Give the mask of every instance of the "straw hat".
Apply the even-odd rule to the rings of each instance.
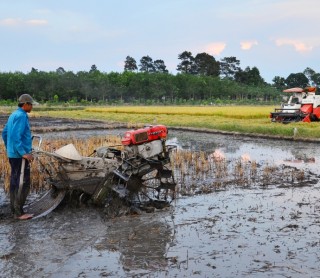
[[[69,144],[67,145],[62,147],[55,151],[55,153],[63,157],[68,159],[77,161],[82,160],[82,157],[78,152],[73,144]]]

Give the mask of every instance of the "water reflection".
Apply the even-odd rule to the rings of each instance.
[[[183,149],[191,149],[197,151],[213,152],[218,149],[221,152],[225,154],[227,160],[237,159],[242,157],[244,155],[248,155],[250,159],[259,162],[266,162],[280,164],[293,161],[302,163],[301,165],[297,165],[297,167],[311,167],[311,169],[315,170],[314,165],[305,165],[305,163],[309,163],[313,164],[319,161],[320,157],[318,150],[319,144],[315,143],[291,141],[279,140],[274,140],[259,138],[251,138],[238,136],[214,134],[198,133],[182,131],[171,131],[169,134],[168,144],[173,144]]]
[[[112,227],[109,226],[108,233],[94,246],[100,250],[106,249],[121,252],[120,261],[123,267],[128,273],[134,274],[150,273],[150,271],[164,271],[168,265],[165,256],[166,252],[171,240],[172,232],[171,224],[164,221],[167,213],[163,211],[162,212],[144,215],[123,218],[112,221]]]

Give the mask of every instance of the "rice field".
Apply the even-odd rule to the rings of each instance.
[[[154,124],[163,124],[168,126],[183,127],[203,128],[223,131],[267,135],[294,137],[295,139],[304,138],[315,139],[320,138],[320,122],[304,123],[300,122],[287,124],[276,123],[272,123],[269,117],[270,112],[274,111],[275,106],[225,106],[221,107],[187,106],[113,106],[111,107],[88,107],[82,110],[72,110],[56,111],[52,110],[48,111],[36,111],[31,114],[34,116],[39,116],[43,115],[47,116],[80,119],[92,119],[105,121],[126,123],[135,126],[140,126]],[[294,135],[294,127],[297,131]]]
[[[268,117],[269,109],[271,109],[267,106],[261,107],[237,106],[229,107],[207,107],[184,107],[176,106],[178,107],[166,106],[141,106],[143,107],[135,106],[129,107],[113,107],[101,108],[95,107],[84,109],[88,112],[97,113],[111,113],[134,114],[144,114],[159,115],[163,114],[168,115],[175,115],[198,116],[210,116],[230,118],[239,119],[263,119]]]

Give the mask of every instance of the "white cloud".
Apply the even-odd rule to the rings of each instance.
[[[47,25],[48,23],[47,21],[42,19],[38,19],[24,20],[20,18],[7,18],[0,21],[0,25],[3,26],[13,27],[18,26],[26,26],[24,25],[32,26],[36,26]]]
[[[47,25],[48,23],[48,21],[47,20],[35,19],[31,19],[33,20],[28,20],[27,19],[26,24],[33,26],[38,26]]]
[[[258,42],[256,40],[253,40],[249,41],[244,41],[240,42],[241,48],[243,50],[250,50],[254,45],[258,45]]]
[[[0,21],[0,25],[5,26],[17,26],[21,24],[22,20],[19,18],[7,18],[5,19],[4,19]]]
[[[215,43],[211,43],[207,45],[206,44],[205,50],[208,54],[215,55],[220,55],[226,47],[226,43],[222,42],[217,42]]]
[[[293,46],[296,51],[302,53],[309,52],[315,47],[312,45],[299,40],[284,38],[279,38],[281,39],[276,39],[275,42],[277,46],[281,46],[288,45]]]

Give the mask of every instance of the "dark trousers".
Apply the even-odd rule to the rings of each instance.
[[[10,188],[10,200],[12,213],[17,216],[24,214],[23,209],[25,202],[30,190],[30,166],[29,162],[25,159],[25,165],[23,173],[23,183],[19,193],[19,189],[21,170],[22,162],[22,158],[9,158],[9,162],[11,167]]]

